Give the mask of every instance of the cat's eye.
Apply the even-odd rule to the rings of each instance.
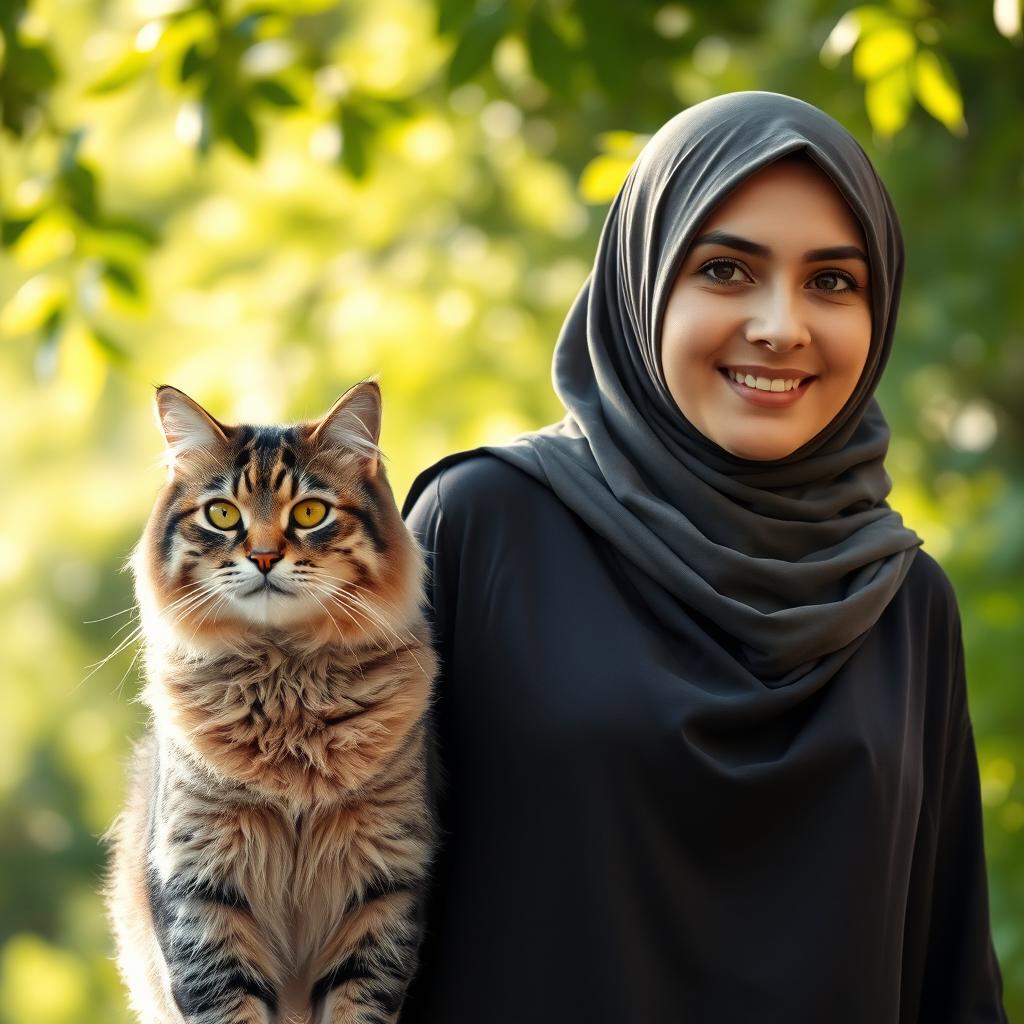
[[[205,510],[208,521],[217,528],[225,530],[235,527],[239,522],[241,517],[239,509],[228,501],[218,500],[207,503]]]
[[[324,502],[310,499],[299,503],[292,509],[291,517],[294,524],[299,527],[304,529],[316,526],[322,522],[326,516],[328,511],[327,506]]]

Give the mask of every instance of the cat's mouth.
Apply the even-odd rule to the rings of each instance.
[[[264,579],[254,587],[248,591],[244,592],[239,596],[246,598],[267,593],[274,593],[289,596],[294,596],[294,592],[287,590],[276,585],[268,579]]]

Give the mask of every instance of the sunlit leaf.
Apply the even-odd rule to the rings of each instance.
[[[578,187],[579,194],[587,203],[598,204],[606,203],[614,197],[625,180],[633,163],[632,159],[609,155],[599,155],[590,161],[582,171]]]
[[[0,332],[11,337],[40,329],[52,314],[67,303],[69,291],[66,280],[53,274],[39,274],[26,281],[0,311]]]
[[[151,61],[151,55],[132,49],[127,52],[108,70],[87,87],[87,93],[94,95],[104,95],[118,90],[136,79],[145,72]]]
[[[894,69],[906,64],[911,60],[916,48],[916,39],[911,30],[905,25],[889,25],[875,30],[861,37],[854,52],[853,69],[856,76],[869,80],[881,77]]]
[[[225,5],[233,15],[250,16],[254,14],[258,16],[270,12],[287,15],[289,18],[314,15],[336,10],[338,6],[337,0],[235,0],[235,2]]]
[[[209,10],[191,10],[174,20],[164,29],[158,49],[160,59],[159,74],[160,84],[171,92],[180,91],[181,76],[187,52],[193,47],[198,47],[198,53],[208,58],[215,53],[218,34],[218,22]],[[198,58],[189,58],[193,61]]]
[[[926,110],[955,134],[962,135],[967,131],[963,113],[963,102],[952,69],[940,55],[930,50],[923,50],[916,55],[914,67],[914,87],[919,101]]]
[[[895,134],[905,125],[912,107],[913,95],[911,87],[911,76],[907,67],[900,66],[884,75],[870,80],[865,86],[865,99],[868,116],[873,128],[881,135],[888,136]]]
[[[73,219],[64,206],[58,206],[50,209],[42,214],[22,233],[13,246],[13,253],[19,265],[28,270],[35,270],[71,253],[75,246],[75,235]]]
[[[649,135],[623,130],[614,130],[599,133],[596,140],[599,147],[604,153],[632,160],[637,156],[650,137]]]

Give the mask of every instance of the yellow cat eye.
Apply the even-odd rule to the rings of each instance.
[[[240,512],[238,508],[229,502],[220,500],[207,503],[205,510],[208,521],[217,528],[226,530],[235,527],[240,521]]]
[[[321,523],[327,515],[328,509],[324,502],[312,499],[299,502],[292,510],[291,515],[293,523],[300,528],[311,528]]]

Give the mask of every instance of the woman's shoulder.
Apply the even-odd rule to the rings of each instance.
[[[911,607],[924,614],[933,625],[959,624],[960,613],[954,585],[946,571],[936,558],[920,546],[914,551],[912,563],[902,585]]]
[[[519,513],[538,502],[551,501],[553,497],[549,489],[525,472],[486,449],[478,448],[447,456],[422,471],[413,482],[402,508],[402,516],[408,516],[417,504],[428,503],[451,524],[463,525],[470,517],[504,512]]]

